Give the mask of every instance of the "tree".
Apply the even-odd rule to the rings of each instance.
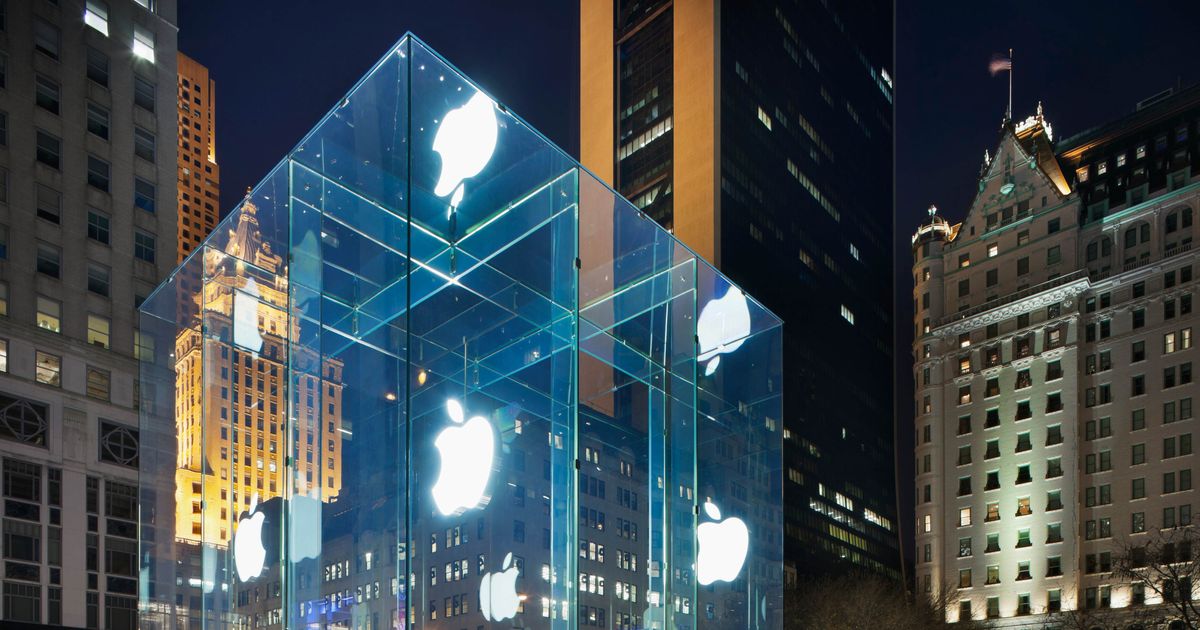
[[[1197,630],[1200,626],[1200,609],[1194,596],[1193,586],[1200,581],[1200,542],[1194,529],[1190,526],[1162,530],[1154,530],[1134,541],[1126,540],[1119,545],[1117,554],[1113,561],[1113,577],[1139,586],[1147,596],[1152,594],[1162,601],[1163,617],[1171,617],[1172,629]],[[1135,606],[1142,602],[1132,601]]]
[[[788,590],[786,597],[786,630],[823,630],[831,628],[869,628],[881,630],[922,630],[947,626],[945,621],[947,608],[956,599],[954,589],[947,587],[933,597],[912,597],[899,582],[875,574],[853,574],[838,577],[809,579]],[[954,624],[955,630],[971,630],[973,624]]]

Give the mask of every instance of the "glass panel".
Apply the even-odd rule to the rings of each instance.
[[[783,543],[779,524],[783,522],[782,429],[782,322],[703,261],[697,271],[699,367],[697,399],[697,464],[699,513],[697,531],[698,562],[696,580],[702,627],[729,628],[779,628],[783,619],[782,575]]]
[[[289,627],[404,627],[407,531],[405,527],[407,354],[407,272],[406,135],[408,72],[404,40],[355,87],[294,152],[291,171],[289,297],[292,330],[288,370],[290,392],[286,451],[293,462],[287,480],[287,507],[285,596],[290,600]]]
[[[414,43],[412,50],[412,203],[411,369],[418,377],[410,391],[412,476],[409,489],[412,589],[412,623],[415,627],[454,628],[488,622],[561,628],[569,626],[571,569],[574,557],[569,526],[573,513],[573,414],[576,176],[573,163],[429,51]]]

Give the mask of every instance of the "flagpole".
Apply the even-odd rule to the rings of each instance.
[[[1012,49],[1010,47],[1009,52],[1009,78],[1008,111],[1008,119],[1012,121],[1012,101],[1013,79]]]

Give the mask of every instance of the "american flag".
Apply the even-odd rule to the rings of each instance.
[[[989,73],[993,76],[1004,71],[1012,71],[1012,59],[996,53],[992,58],[989,64]]]

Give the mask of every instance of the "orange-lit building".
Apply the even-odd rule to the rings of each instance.
[[[231,230],[225,252],[207,251],[201,314],[204,336],[199,329],[186,329],[177,337],[175,351],[176,381],[175,415],[177,443],[175,538],[224,546],[232,538],[238,513],[284,493],[285,453],[295,454],[296,491],[330,502],[341,489],[342,362],[326,359],[318,370],[312,350],[287,343],[298,332],[299,322],[288,323],[286,274],[282,259],[261,241],[254,203],[246,202],[237,225]],[[246,344],[236,329],[242,321],[254,321],[253,344]],[[293,392],[294,435],[286,435],[289,390]],[[286,384],[289,352],[295,383]],[[238,311],[248,307],[256,312],[249,317]],[[204,505],[222,506],[220,510],[202,510]],[[242,260],[254,260],[254,269]]]
[[[178,56],[178,98],[177,102],[179,130],[178,137],[178,261],[182,262],[204,239],[217,224],[219,217],[219,167],[216,160],[215,145],[215,84],[209,77],[207,68],[181,52]]]

